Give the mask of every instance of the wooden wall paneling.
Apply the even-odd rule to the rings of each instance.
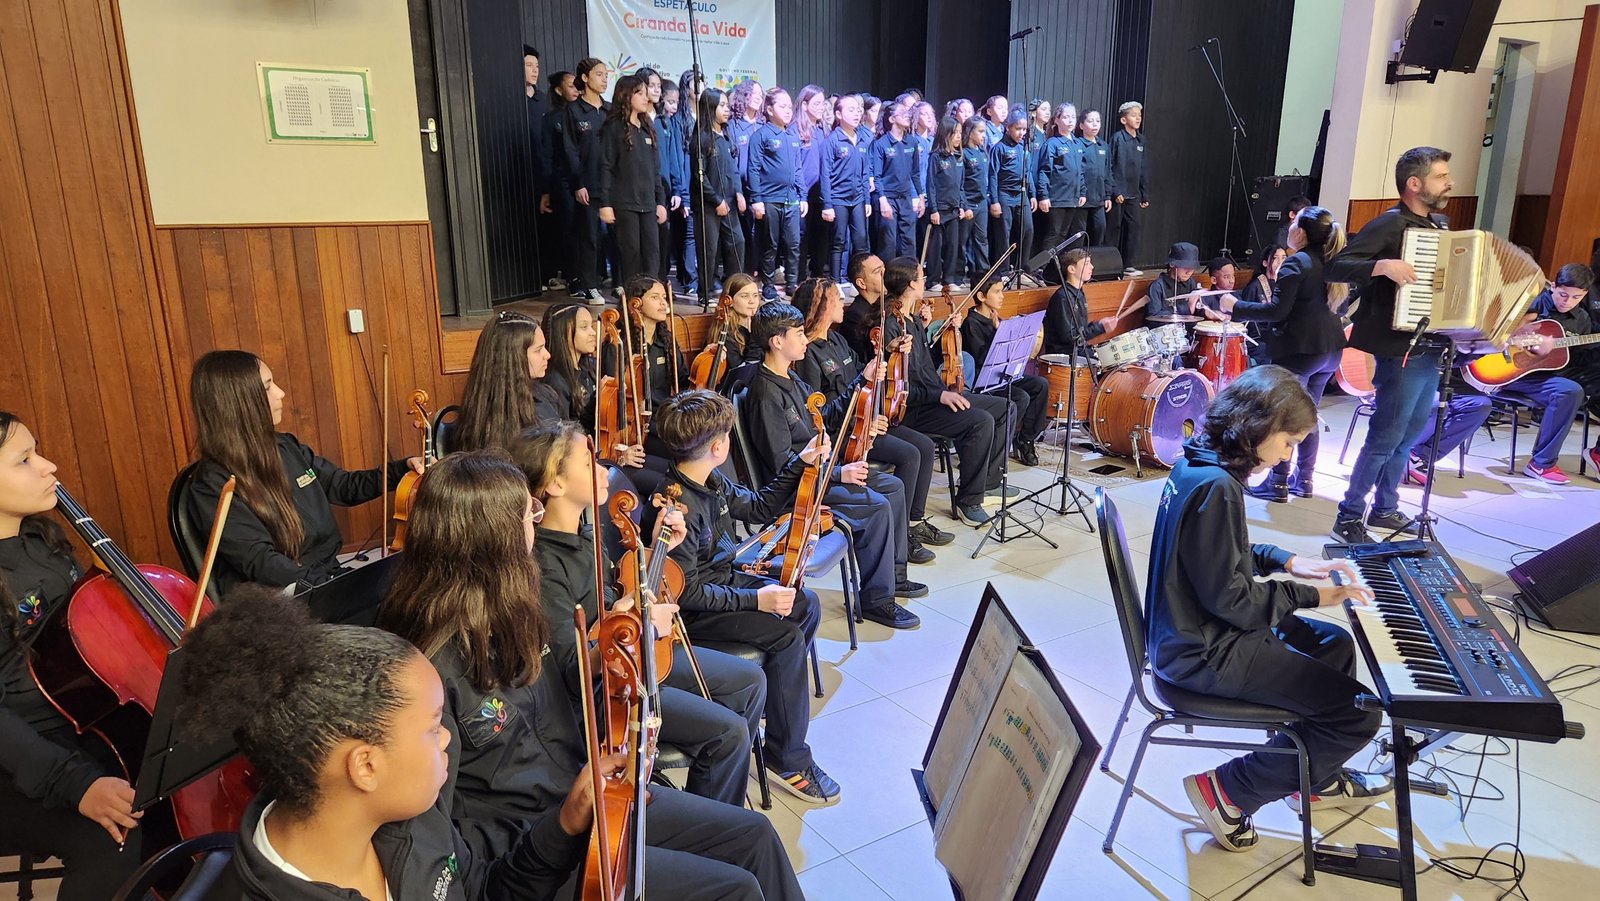
[[[138,559],[172,562],[165,538],[164,495],[184,432],[172,390],[170,341],[153,259],[155,255],[115,7],[110,0],[27,0],[0,4],[0,113],[10,126],[0,134],[0,261],[7,301],[0,332],[9,347],[5,405],[23,417],[41,439],[43,452],[60,465],[60,478],[124,549]]]
[[[1589,5],[1585,9],[1553,187],[1539,259],[1549,269],[1566,262],[1590,260],[1593,243],[1600,235],[1600,168],[1581,161],[1600,141],[1600,5]]]

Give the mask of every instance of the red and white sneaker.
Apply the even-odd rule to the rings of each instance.
[[[1553,464],[1547,467],[1542,467],[1530,460],[1523,472],[1530,477],[1555,485],[1567,485],[1571,480],[1563,473],[1558,464]]]
[[[1590,465],[1593,469],[1593,473],[1590,477],[1600,480],[1600,446],[1588,448],[1586,452]]]
[[[1253,827],[1250,816],[1228,802],[1217,780],[1215,769],[1203,773],[1186,776],[1183,781],[1185,791],[1195,810],[1221,847],[1231,852],[1244,852],[1257,843],[1259,837]]]

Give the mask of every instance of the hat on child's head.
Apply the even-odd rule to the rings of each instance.
[[[1137,101],[1129,101],[1122,104],[1118,107],[1118,113],[1119,117],[1125,114],[1132,109],[1142,109],[1142,104]]]
[[[1197,246],[1187,242],[1178,242],[1170,245],[1167,265],[1174,268],[1193,269],[1199,269],[1200,265]]]

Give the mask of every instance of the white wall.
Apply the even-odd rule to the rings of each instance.
[[[1294,4],[1294,14],[1284,90],[1277,159],[1273,174],[1308,173],[1312,164],[1324,110],[1331,107],[1341,24],[1346,0],[1302,0]]]
[[[1347,0],[1341,25],[1329,139],[1321,200],[1333,210],[1345,210],[1349,200],[1395,197],[1393,162],[1404,149],[1421,145],[1435,145],[1453,152],[1451,168],[1457,194],[1472,193],[1476,182],[1492,67],[1502,37],[1538,43],[1534,103],[1518,191],[1527,194],[1550,193],[1585,4],[1582,0],[1504,0],[1475,73],[1440,73],[1436,83],[1414,82],[1384,85],[1385,65],[1415,6],[1415,0]]]
[[[408,13],[405,0],[121,0],[120,4],[139,129],[156,224],[402,221],[427,219]],[[256,62],[369,68],[376,145],[267,144],[257,81]]]

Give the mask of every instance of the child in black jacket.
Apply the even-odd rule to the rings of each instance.
[[[1295,447],[1317,423],[1316,408],[1292,373],[1278,366],[1251,368],[1222,392],[1209,409],[1203,433],[1191,440],[1169,477],[1158,509],[1146,587],[1147,637],[1150,662],[1156,678],[1189,691],[1274,706],[1299,714],[1315,793],[1309,803],[1312,810],[1373,804],[1389,787],[1385,778],[1343,768],[1346,761],[1368,743],[1379,728],[1380,715],[1355,705],[1356,696],[1370,691],[1355,677],[1355,644],[1339,626],[1294,615],[1296,610],[1372,600],[1349,561],[1313,561],[1270,545],[1248,543],[1242,483],[1247,477],[1292,456]],[[1301,809],[1297,757],[1292,754],[1256,752],[1183,780],[1187,794],[1220,846],[1242,852],[1257,842],[1250,815],[1269,802],[1286,797],[1292,809]],[[1302,583],[1256,578],[1276,571],[1315,581],[1342,574],[1344,584],[1317,588]],[[1281,732],[1267,743],[1275,749],[1293,746]]]
[[[776,477],[757,492],[730,481],[718,469],[728,458],[735,421],[731,402],[717,393],[699,389],[682,392],[655,412],[655,432],[672,453],[673,464],[664,485],[681,487],[688,537],[670,553],[683,571],[685,587],[679,600],[692,640],[753,645],[764,651],[767,685],[765,759],[780,785],[808,804],[833,804],[839,796],[839,785],[815,764],[805,738],[809,722],[808,650],[821,617],[815,592],[787,587],[761,576],[735,571],[734,519],[760,527],[773,522],[793,498],[806,466],[825,456],[827,440],[821,436],[787,461]]]

